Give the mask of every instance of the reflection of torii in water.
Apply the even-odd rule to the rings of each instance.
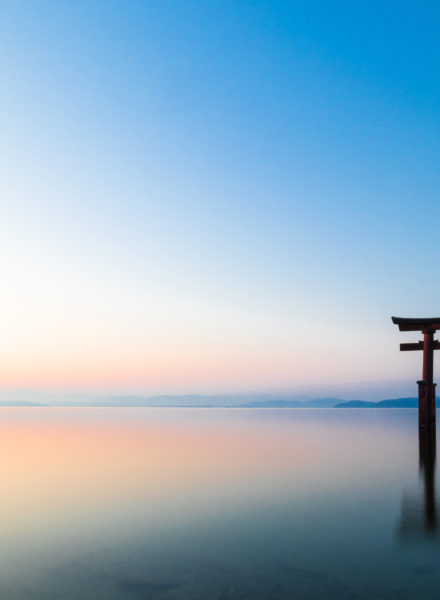
[[[436,456],[436,433],[435,429],[419,430],[419,460],[420,472],[423,476],[424,484],[424,522],[426,531],[431,531],[437,529],[437,521],[435,497],[435,478]]]
[[[423,536],[436,537],[438,528],[435,486],[436,452],[436,433],[434,428],[419,430],[419,461],[420,475],[423,482],[423,497],[418,493],[410,494],[406,493],[403,498],[401,518],[399,532],[401,539],[406,540],[417,539]]]

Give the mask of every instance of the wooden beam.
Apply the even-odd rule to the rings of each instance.
[[[440,329],[440,317],[428,318],[410,318],[392,317],[393,323],[399,326],[400,331],[414,331],[433,332]]]
[[[420,342],[412,343],[401,343],[400,346],[400,351],[412,351],[423,350],[423,345],[424,347],[423,341],[418,341]]]
[[[400,351],[414,351],[423,350],[424,348],[424,344],[423,340],[415,343],[401,343],[400,346]],[[436,340],[434,340],[433,345],[433,349],[435,350],[440,349],[440,341]]]

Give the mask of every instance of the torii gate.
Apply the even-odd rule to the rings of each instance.
[[[406,343],[400,344],[400,351],[423,350],[423,369],[422,380],[418,380],[419,418],[419,429],[435,428],[436,424],[436,396],[435,392],[436,384],[433,383],[433,358],[434,350],[440,349],[440,342],[433,338],[435,332],[440,329],[440,318],[406,318],[392,317],[393,323],[399,326],[399,331],[421,331],[424,335],[424,340],[414,343]]]

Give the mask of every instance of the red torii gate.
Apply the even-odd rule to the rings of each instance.
[[[436,318],[408,318],[392,317],[392,322],[398,326],[400,331],[419,331],[423,333],[424,337],[423,341],[412,343],[406,343],[400,344],[400,350],[404,351],[423,350],[423,369],[422,380],[418,380],[419,418],[419,428],[424,429],[431,428],[435,429],[436,421],[436,397],[435,392],[436,384],[433,383],[433,360],[434,350],[440,349],[440,342],[433,337],[435,332],[440,329],[440,317]]]

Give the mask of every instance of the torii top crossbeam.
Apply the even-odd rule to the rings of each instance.
[[[433,333],[440,329],[440,317],[428,318],[410,318],[392,317],[393,323],[399,326],[399,331],[420,331],[424,333]]]

